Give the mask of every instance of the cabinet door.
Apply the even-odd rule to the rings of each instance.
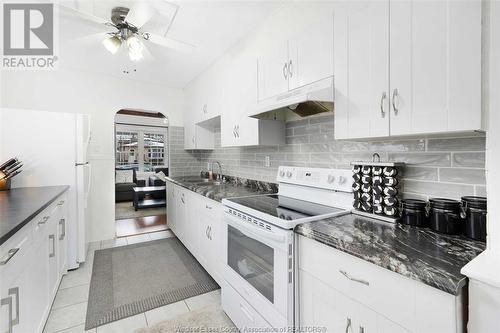
[[[334,32],[335,44],[334,48],[335,96],[335,135],[337,139],[389,136],[389,0],[380,1],[347,1],[338,3],[334,13]]]
[[[186,197],[185,192],[182,188],[178,187],[177,190],[176,195],[176,199],[175,222],[175,226],[176,234],[179,239],[184,242],[184,237],[185,225],[184,225],[186,205]]]
[[[4,274],[0,292],[0,332],[10,332],[10,329],[13,333],[20,332],[18,333],[32,332],[33,322],[31,308],[33,305],[33,301],[29,289],[29,280],[37,277],[30,276],[26,267],[19,267],[19,271],[14,275],[10,273],[8,274]]]
[[[274,43],[270,43],[263,47],[258,57],[258,99],[263,100],[288,91],[288,80],[289,76],[288,69],[288,64],[289,60],[288,53],[288,41],[284,38],[281,40],[275,40]]]
[[[481,127],[481,1],[446,0],[418,1],[405,0],[390,2],[390,50],[391,120],[391,135],[426,133],[448,131],[475,130]]]
[[[58,267],[59,277],[66,273],[67,265],[67,204],[65,198],[61,198],[57,204],[57,227],[58,229],[56,241],[57,243],[57,251]]]
[[[303,270],[299,270],[299,319],[301,327],[325,327],[327,332],[332,333],[343,332],[358,332],[354,328],[354,318],[352,313],[353,307],[353,302],[344,295],[322,282]]]
[[[175,193],[175,186],[174,184],[170,182],[166,182],[166,188],[167,194],[166,192],[167,200],[167,226],[175,233],[177,233],[175,221],[176,220],[175,215],[176,204]]]
[[[333,51],[334,38],[333,23],[333,2],[329,1],[315,3],[312,7],[308,2],[297,2],[296,7],[295,14],[293,19],[294,23],[290,28],[292,31],[289,38],[289,86],[290,90],[315,82],[328,77],[333,76],[334,56]]]
[[[53,297],[57,291],[59,276],[60,276],[59,272],[58,261],[59,254],[58,249],[58,233],[59,226],[58,224],[59,220],[55,210],[53,211],[47,224],[47,229],[48,231],[45,245],[47,246],[45,251],[46,255],[46,261],[48,265],[48,273],[49,295],[49,300]]]

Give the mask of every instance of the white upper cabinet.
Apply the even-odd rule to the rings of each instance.
[[[390,18],[390,48],[391,122],[391,135],[452,131],[478,130],[481,126],[481,1],[452,0],[444,1],[407,1],[391,1]]]
[[[388,1],[342,2],[336,6],[334,17],[336,106],[335,135],[337,139],[354,138],[381,137],[392,135],[409,135],[434,133],[468,131],[481,129],[481,1],[432,0],[428,1],[412,0]]]
[[[335,59],[335,138],[363,138],[389,135],[389,96],[389,42],[388,38],[389,30],[389,0],[384,1],[360,1],[340,2],[336,8],[334,17],[335,45],[334,55]]]
[[[328,77],[333,76],[334,39],[333,24],[333,4],[331,1],[317,2],[313,4],[306,2],[299,2],[295,4],[294,16],[291,20],[295,23],[287,26],[292,32],[288,39],[289,61],[288,65],[289,77],[289,89],[292,90]]]
[[[267,45],[263,47],[258,57],[259,100],[263,100],[277,95],[284,92],[288,91],[288,76],[289,78],[288,65],[289,60],[288,53],[288,42],[283,39]]]
[[[325,78],[333,75],[333,2],[298,2],[292,4],[272,17],[272,20],[258,33],[259,47],[257,52],[258,66],[258,101],[264,100]]]

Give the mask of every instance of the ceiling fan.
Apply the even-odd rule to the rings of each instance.
[[[102,41],[103,46],[112,54],[116,54],[123,44],[127,47],[130,60],[135,61],[141,60],[146,50],[146,46],[144,42],[148,42],[178,51],[188,53],[194,49],[193,45],[172,39],[165,36],[169,29],[178,10],[178,6],[174,4],[166,2],[149,2],[139,1],[134,4],[131,8],[117,6],[111,9],[111,14],[110,21],[79,10],[74,8],[61,5],[85,20],[111,28],[115,29],[105,33],[105,37]],[[158,14],[164,16],[170,16],[165,18],[168,22],[163,34],[159,34],[148,31],[145,27],[146,23],[154,16]],[[168,10],[165,10],[165,5],[169,6]]]

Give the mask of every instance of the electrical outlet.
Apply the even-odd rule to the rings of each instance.
[[[265,167],[270,167],[270,156],[265,156]]]

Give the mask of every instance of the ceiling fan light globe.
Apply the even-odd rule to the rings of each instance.
[[[116,36],[112,36],[103,40],[102,43],[107,50],[112,54],[116,54],[116,53],[119,49],[122,43],[122,42],[120,38]]]
[[[143,52],[144,46],[140,39],[136,36],[129,36],[131,37],[127,38],[127,45],[129,49],[130,52],[141,53]]]

